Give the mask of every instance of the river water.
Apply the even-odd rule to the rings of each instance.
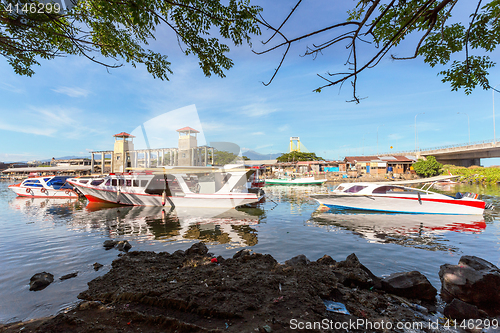
[[[178,249],[188,249],[194,242],[205,241],[211,253],[228,257],[244,247],[256,252],[271,254],[279,263],[302,253],[313,261],[327,254],[337,261],[344,260],[350,253],[356,253],[361,262],[377,275],[384,276],[396,272],[417,270],[425,274],[436,288],[441,288],[438,274],[440,265],[447,263],[456,264],[462,255],[477,255],[500,267],[500,208],[486,213],[482,216],[405,215],[383,214],[350,214],[318,210],[318,204],[308,196],[322,187],[295,187],[279,186],[265,187],[268,200],[255,208],[241,208],[224,212],[209,209],[171,212],[153,207],[108,207],[88,205],[85,200],[73,201],[61,199],[19,199],[7,187],[10,183],[0,181],[0,324],[56,314],[78,301],[77,295],[87,287],[87,282],[109,271],[112,262],[119,253],[116,249],[106,251],[102,245],[106,239],[128,240],[135,250],[162,251],[172,252]],[[484,200],[500,207],[500,187],[461,185],[456,188],[443,188],[444,191],[474,192],[484,194]],[[44,271],[54,274],[55,281],[42,291],[29,291],[29,281],[32,275]],[[62,281],[58,277],[78,271],[78,277]],[[93,265],[97,262],[105,266],[96,272]]]

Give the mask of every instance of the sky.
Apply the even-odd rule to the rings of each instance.
[[[359,104],[345,102],[353,97],[350,83],[324,89],[320,94],[312,91],[324,83],[317,75],[343,70],[347,55],[344,45],[327,50],[316,58],[301,56],[313,40],[304,41],[294,45],[278,74],[269,86],[262,85],[271,78],[284,50],[279,50],[260,56],[251,52],[265,49],[261,42],[270,32],[254,37],[252,46],[231,47],[230,57],[235,63],[224,78],[204,76],[195,57],[183,55],[174,36],[167,28],[160,28],[150,48],[168,55],[173,73],[168,81],[155,80],[141,64],[137,68],[125,63],[121,68],[109,70],[82,57],[70,56],[48,61],[42,60],[31,78],[16,75],[4,58],[0,59],[0,161],[6,162],[38,160],[66,156],[90,157],[90,151],[113,150],[113,135],[122,132],[132,133],[145,124],[165,124],[165,138],[173,134],[172,124],[192,127],[202,132],[204,143],[229,141],[240,146],[243,152],[251,150],[264,154],[288,152],[291,137],[296,135],[307,149],[326,159],[337,160],[347,156],[415,150],[415,116],[418,139],[418,146],[422,149],[467,143],[474,142],[493,140],[493,92],[478,88],[469,96],[462,91],[454,92],[437,74],[443,67],[431,68],[420,59],[401,61],[383,60],[374,68],[359,74],[357,92],[363,98]],[[349,6],[356,2],[305,1],[285,27],[288,36],[296,36],[306,31],[342,21]],[[263,16],[270,22],[278,26],[293,5],[293,1],[281,0],[277,2],[254,2],[264,8]],[[491,86],[500,85],[500,65],[490,70]],[[404,43],[391,53],[406,57],[414,51]],[[497,159],[482,159],[482,165],[500,164]],[[177,146],[176,142],[169,144],[159,138],[158,142],[167,148]],[[490,55],[493,61],[500,62],[500,51]],[[165,115],[176,115],[176,122],[171,124]],[[181,107],[191,111],[182,116]],[[496,97],[500,106],[500,93]]]

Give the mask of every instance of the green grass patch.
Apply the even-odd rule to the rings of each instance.
[[[443,165],[443,175],[448,175],[450,171],[451,175],[458,175],[461,177],[457,180],[473,183],[495,184],[500,182],[500,168],[496,167],[478,167],[474,166],[469,168],[453,166],[454,165]]]

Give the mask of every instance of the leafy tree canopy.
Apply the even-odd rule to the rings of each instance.
[[[145,48],[150,40],[154,40],[156,29],[161,25],[168,27],[176,36],[179,45],[186,55],[193,54],[198,57],[200,66],[206,76],[213,74],[224,77],[224,71],[232,67],[233,63],[226,55],[230,48],[220,40],[226,39],[237,45],[250,41],[251,34],[260,34],[260,29],[254,17],[261,11],[260,7],[250,5],[248,0],[108,0],[91,0],[79,1],[69,10],[59,10],[54,6],[46,6],[34,0],[1,0],[0,5],[0,54],[4,56],[17,74],[30,76],[34,74],[33,65],[39,65],[39,59],[52,59],[59,56],[72,55],[84,56],[93,61],[112,68],[121,66],[120,62],[124,61],[133,65],[144,64],[153,77],[168,80],[168,74],[172,72],[166,55]],[[108,60],[116,64],[103,63],[95,58],[99,54]]]
[[[274,32],[270,39],[264,42],[268,48],[256,53],[261,54],[279,49],[284,51],[280,64],[267,84],[271,83],[287,56],[292,44],[302,43],[306,40],[312,41],[312,45],[307,46],[304,54],[316,57],[329,48],[340,47],[334,51],[341,52],[342,48],[347,49],[346,71],[318,75],[326,82],[314,91],[320,92],[325,88],[350,82],[353,88],[353,101],[359,102],[360,98],[356,90],[358,77],[360,73],[379,64],[382,59],[389,56],[395,60],[412,59],[421,56],[431,67],[442,65],[444,69],[439,72],[442,77],[442,81],[450,84],[453,91],[463,89],[467,95],[477,86],[487,89],[491,88],[488,79],[488,72],[495,64],[488,55],[495,50],[500,41],[500,0],[485,1],[477,0],[360,0],[347,13],[343,20],[325,23],[323,28],[307,30],[308,25],[303,25],[303,33],[296,36],[288,36],[284,31],[289,18],[301,14],[300,5],[303,0],[299,0],[286,18],[274,26],[266,21],[262,23]],[[405,46],[414,49],[406,56],[395,56],[390,53],[406,39]],[[452,14],[467,11],[469,18],[462,22],[462,17],[452,19]]]
[[[437,162],[435,157],[433,156],[429,156],[425,158],[427,159],[426,160],[422,159],[420,159],[412,165],[417,175],[426,177],[430,177],[435,176],[440,174],[443,166],[441,163]]]
[[[293,151],[293,152],[283,154],[279,157],[277,159],[278,162],[283,162],[302,161],[315,161],[324,160],[323,158],[319,157],[314,153],[309,153]]]
[[[248,160],[249,159],[245,156],[241,157],[233,153],[226,151],[215,151],[214,154],[214,165],[221,166],[232,163],[241,163],[243,159],[244,160]]]

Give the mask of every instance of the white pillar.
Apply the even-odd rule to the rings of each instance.
[[[105,155],[103,151],[101,154],[101,174],[104,174],[105,160]]]

